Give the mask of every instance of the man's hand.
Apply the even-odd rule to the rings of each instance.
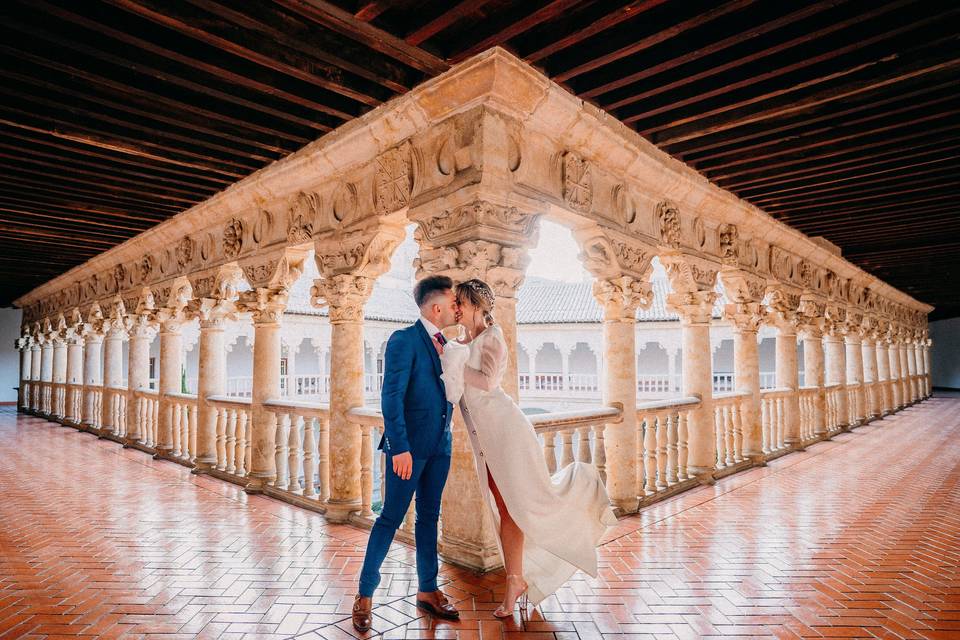
[[[412,475],[413,458],[410,452],[405,452],[392,456],[393,472],[403,480],[408,480]]]

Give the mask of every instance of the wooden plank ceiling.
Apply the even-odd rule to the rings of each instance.
[[[960,316],[960,87],[959,4],[932,0],[785,2],[778,0],[521,0],[274,0],[7,0],[0,5],[0,306],[48,279],[183,210],[455,63],[496,44],[508,48],[587,100],[592,101],[719,184],[810,235],[821,235],[843,248],[844,257],[938,309],[933,317]]]

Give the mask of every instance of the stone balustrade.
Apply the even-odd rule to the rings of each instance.
[[[364,368],[364,306],[404,235],[405,225],[416,223],[417,273],[489,280],[496,295],[496,315],[512,355],[503,387],[516,398],[521,384],[558,393],[600,393],[600,407],[584,414],[532,416],[551,470],[575,460],[597,465],[617,513],[632,513],[649,502],[797,449],[930,396],[930,364],[926,317],[932,308],[852,265],[824,240],[809,238],[724,190],[501,49],[479,54],[137,237],[44,284],[15,302],[24,310],[20,349],[20,407],[268,495],[323,512],[330,521],[370,525],[376,509],[376,439],[383,421],[364,401],[377,394],[381,379]],[[542,217],[570,227],[603,312],[603,372],[595,378],[519,377],[516,370],[516,301]],[[451,472],[443,507],[443,552],[448,559],[485,571],[499,562],[494,531],[481,515],[479,486],[460,417],[455,415]],[[281,377],[280,330],[290,291],[309,258],[318,263],[311,301],[329,315],[330,378]],[[653,381],[637,373],[637,311],[652,304],[652,258],[665,266],[671,289],[666,306],[679,317],[682,339],[679,380]],[[253,377],[231,383],[223,337],[225,322],[247,322],[253,326]],[[734,329],[734,373],[716,376],[711,369],[711,326],[721,285],[728,302],[721,311]],[[180,393],[185,322],[199,323],[199,373],[191,396]],[[760,376],[757,339],[761,324],[776,328],[776,372]],[[329,402],[305,404],[287,401],[291,385],[318,390]],[[652,387],[679,398],[651,404],[639,402],[637,395]],[[150,343],[159,337],[155,390],[151,390]],[[799,386],[798,342],[803,342],[803,387]]]

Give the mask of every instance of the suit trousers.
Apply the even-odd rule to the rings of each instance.
[[[436,455],[423,459],[414,459],[411,479],[403,480],[393,472],[392,457],[387,454],[385,476],[385,492],[382,510],[371,531],[360,577],[359,591],[362,596],[371,597],[381,581],[380,569],[398,528],[403,522],[414,494],[416,498],[415,544],[419,590],[423,592],[437,591],[438,560],[437,551],[438,524],[442,494],[449,471],[451,460],[450,455]]]

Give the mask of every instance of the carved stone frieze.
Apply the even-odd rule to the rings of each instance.
[[[675,251],[663,253],[659,257],[661,262],[665,267],[674,292],[688,292],[713,291],[719,271],[719,265],[702,258]]]
[[[375,278],[362,275],[342,274],[337,274],[316,279],[311,290],[311,301],[314,306],[329,308],[330,323],[358,322],[363,319],[363,308],[372,293]]]
[[[740,257],[739,231],[736,225],[725,223],[718,228],[718,238],[719,256],[723,264],[728,265],[738,265]]]
[[[224,254],[227,259],[234,259],[239,255],[243,247],[243,222],[238,218],[233,218],[224,226],[223,235],[223,244]]]
[[[177,267],[181,272],[188,267],[192,265],[195,254],[195,241],[187,235],[179,243],[175,250],[175,255]]]
[[[675,248],[679,248],[681,243],[681,219],[679,211],[675,204],[669,201],[663,201],[657,204],[655,213],[657,226],[662,244],[669,247]]]
[[[380,214],[388,214],[408,206],[412,187],[412,179],[409,144],[405,144],[385,151],[375,160],[374,197],[375,211]]]
[[[774,278],[783,283],[790,283],[794,282],[795,275],[794,260],[793,256],[788,252],[775,245],[770,245],[768,259],[769,272]]]
[[[221,267],[214,273],[205,276],[194,281],[193,293],[195,297],[190,300],[185,308],[185,315],[190,318],[196,318],[201,321],[201,326],[213,324],[222,324],[225,320],[234,318],[237,310],[236,303],[239,296],[239,288],[243,282],[244,274],[238,265],[232,263]],[[204,283],[198,287],[199,282]]]
[[[282,248],[271,252],[250,256],[240,261],[240,266],[246,279],[253,288],[280,289],[287,289],[299,278],[303,271],[304,265],[308,250],[293,248]]]
[[[768,297],[767,302],[768,308],[765,318],[772,324],[783,330],[796,330],[800,322],[800,311],[801,298],[800,291],[783,285],[779,283],[768,285]]]
[[[388,271],[393,252],[404,236],[402,227],[397,224],[383,224],[375,220],[373,225],[366,223],[341,230],[337,230],[323,234],[315,239],[315,259],[320,273],[325,277],[340,274],[371,275],[377,276]]]
[[[521,239],[525,243],[534,241],[539,215],[520,211],[517,207],[501,205],[478,199],[468,203],[446,209],[438,216],[417,216],[418,229],[427,242],[434,245],[450,244],[465,239],[478,236],[488,238],[493,241],[513,239],[517,241]]]
[[[288,211],[287,238],[288,242],[296,244],[308,242],[313,238],[315,220],[319,221],[321,208],[321,198],[319,194],[311,192],[307,193],[301,191],[296,196]]]
[[[590,210],[593,200],[593,194],[592,171],[590,163],[575,152],[568,151],[562,157],[563,194],[564,201],[573,209],[577,211],[586,212]]]
[[[240,293],[236,305],[239,311],[250,313],[253,324],[275,324],[280,322],[287,305],[289,292],[287,288],[281,287],[275,288],[257,287]]]
[[[574,233],[582,249],[579,257],[588,271],[599,279],[615,278],[624,275],[628,275],[640,280],[648,280],[655,248],[648,246],[628,236],[607,228],[598,226],[585,228]]]

